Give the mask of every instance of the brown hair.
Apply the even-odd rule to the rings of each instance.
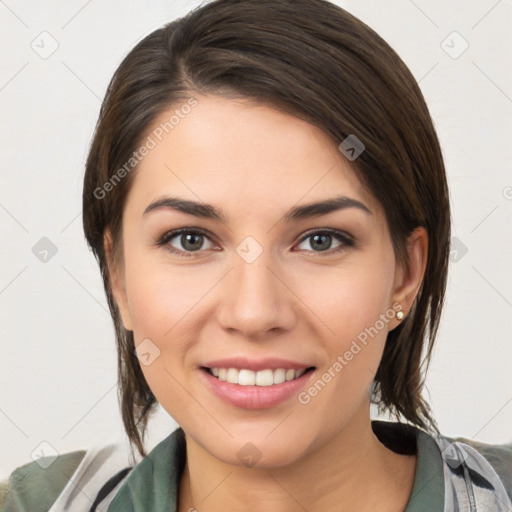
[[[124,426],[131,443],[145,456],[144,437],[149,417],[157,402],[142,373],[134,348],[133,332],[124,329],[111,289],[103,237],[106,228],[111,229],[116,262],[122,251],[122,212],[136,167],[119,180],[119,170],[133,155],[157,116],[170,107],[193,96],[194,92],[251,99],[279,109],[320,127],[338,144],[352,134],[365,144],[365,150],[351,165],[363,185],[379,200],[385,212],[397,258],[407,265],[406,239],[417,226],[424,226],[429,236],[428,257],[424,279],[412,309],[404,322],[388,334],[383,356],[374,380],[373,399],[383,409],[423,429],[439,432],[429,406],[422,396],[426,368],[429,363],[445,294],[450,240],[450,207],[444,165],[436,133],[422,93],[408,68],[388,44],[368,26],[341,8],[325,0],[214,0],[153,32],[136,45],[124,59],[113,76],[104,99],[86,165],[83,194],[83,222],[86,239],[98,261],[115,327],[118,350],[119,393]]]

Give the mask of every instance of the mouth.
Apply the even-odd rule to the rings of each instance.
[[[306,373],[313,371],[316,367],[312,366],[307,368],[289,369],[281,368],[271,369],[271,368],[255,371],[243,368],[205,367],[201,367],[202,370],[218,380],[226,382],[230,384],[236,384],[240,386],[251,386],[268,387],[299,379]]]

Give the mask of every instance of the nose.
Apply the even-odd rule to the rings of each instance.
[[[298,300],[288,286],[269,256],[270,251],[265,250],[252,264],[235,254],[233,268],[223,281],[218,319],[222,327],[228,331],[237,332],[245,338],[253,340],[260,340],[268,336],[269,331],[283,331],[292,329],[296,319],[296,314],[294,306]]]

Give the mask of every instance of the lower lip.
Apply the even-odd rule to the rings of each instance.
[[[311,370],[305,373],[297,379],[270,386],[259,386],[253,385],[245,386],[222,381],[212,375],[201,367],[199,371],[208,386],[221,398],[227,402],[238,407],[248,409],[263,409],[275,406],[287,400],[302,389],[315,371]]]

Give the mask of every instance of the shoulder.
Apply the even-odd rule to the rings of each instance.
[[[501,480],[510,499],[512,500],[512,443],[502,444],[488,444],[461,437],[453,438],[453,441],[463,443],[473,448],[483,455],[493,468]]]
[[[89,510],[94,500],[107,481],[124,469],[131,468],[128,450],[120,444],[112,442],[108,444],[97,444],[85,449],[63,453],[53,457],[42,457],[17,468],[11,473],[8,479],[0,484],[0,512],[45,512],[56,510],[66,510],[70,512]]]
[[[79,450],[71,452],[67,452],[56,457],[52,456],[42,457],[37,460],[25,464],[15,469],[6,480],[0,483],[0,511],[5,512],[29,510],[33,512],[48,510],[61,492],[86,454],[86,450]]]

